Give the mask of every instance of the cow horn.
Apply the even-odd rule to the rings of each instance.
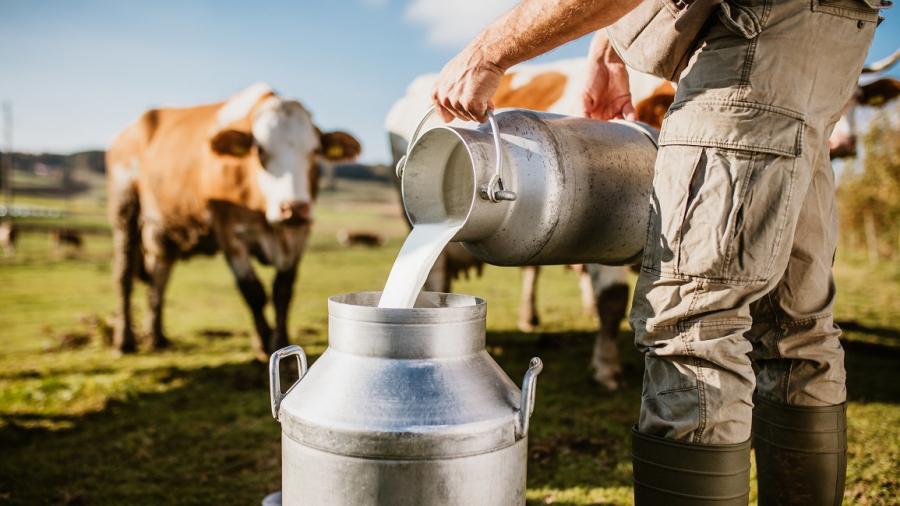
[[[900,49],[896,49],[894,53],[887,57],[863,68],[862,74],[882,72],[889,69],[900,60]]]

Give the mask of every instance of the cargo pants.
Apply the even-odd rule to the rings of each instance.
[[[750,437],[754,393],[770,400],[800,406],[836,405],[846,401],[844,357],[832,311],[835,289],[831,273],[836,243],[835,183],[826,141],[853,92],[876,26],[878,12],[859,0],[727,0],[701,33],[701,40],[678,84],[676,98],[662,126],[645,252],[630,317],[637,347],[646,355],[639,432],[699,444],[741,443]]]

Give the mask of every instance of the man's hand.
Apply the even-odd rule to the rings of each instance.
[[[492,108],[491,98],[499,85],[500,78],[509,67],[539,55],[588,33],[610,25],[639,4],[641,0],[522,0],[511,10],[483,30],[462,53],[453,58],[442,70],[432,94],[433,101],[446,122],[456,118],[484,122],[488,111]],[[621,82],[612,76],[608,82]],[[630,104],[630,94],[626,101]],[[627,74],[625,80],[627,91]]]
[[[621,118],[632,120],[636,119],[635,109],[632,102],[627,68],[613,48],[602,31],[598,31],[592,41],[588,59],[588,79],[582,96],[584,117],[602,120]]]
[[[504,69],[495,64],[488,62],[478,49],[467,49],[448,62],[441,71],[432,98],[445,122],[451,121],[454,117],[483,123],[486,119],[487,111],[493,109],[491,98],[499,86],[500,78],[504,73]]]

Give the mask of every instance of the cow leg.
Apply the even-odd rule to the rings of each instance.
[[[587,269],[587,265],[581,265],[577,270],[579,278],[579,284],[581,299],[582,310],[584,314],[589,315],[595,314],[596,309],[596,300],[590,274]]]
[[[594,380],[611,391],[616,390],[624,384],[622,370],[616,340],[621,323],[625,316],[628,302],[629,289],[627,284],[617,283],[601,288],[597,298],[596,306],[600,322],[600,326],[595,343],[591,364]]]
[[[297,263],[287,269],[278,271],[274,280],[272,295],[275,312],[275,327],[274,338],[268,352],[273,352],[288,345],[288,314],[293,295],[293,291],[296,278],[297,268]]]
[[[138,262],[142,261],[140,257],[140,243],[138,219],[139,207],[136,195],[130,195],[114,208],[112,216],[113,234],[113,274],[117,292],[118,309],[114,324],[113,345],[119,353],[133,353],[136,349],[136,343],[132,323],[131,300],[134,279]]]
[[[522,268],[522,289],[517,326],[522,332],[532,332],[540,323],[536,305],[536,293],[538,277],[540,270],[539,266],[527,266]]]
[[[235,277],[239,289],[245,301],[251,310],[256,332],[252,338],[252,348],[259,359],[266,360],[268,356],[267,351],[271,335],[271,329],[264,315],[264,309],[267,302],[267,297],[263,286],[256,275],[247,252],[242,250],[225,253],[230,268]]]
[[[148,284],[149,325],[151,336],[151,346],[155,349],[162,349],[169,346],[170,342],[165,336],[163,330],[163,311],[164,295],[174,262],[171,258],[164,256],[151,255],[146,258],[147,273],[149,277]]]

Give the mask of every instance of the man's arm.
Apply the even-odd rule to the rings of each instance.
[[[468,120],[484,121],[487,110],[493,107],[489,100],[498,87],[500,77],[511,66],[544,53],[565,43],[613,23],[639,4],[641,0],[524,0],[514,8],[484,29],[466,48],[443,68],[433,93],[433,99],[445,121],[449,121],[456,117]]]
[[[636,114],[632,101],[627,67],[613,48],[604,31],[600,30],[594,36],[591,43],[588,58],[587,82],[582,96],[584,117],[603,120],[619,118],[634,120]]]

